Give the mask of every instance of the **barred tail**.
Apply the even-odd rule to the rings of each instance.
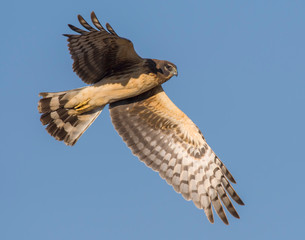
[[[104,106],[98,107],[88,111],[84,112],[77,111],[77,106],[70,107],[68,103],[71,99],[77,95],[82,88],[76,89],[67,91],[52,93],[45,92],[38,95],[43,97],[38,104],[38,111],[42,114],[40,119],[43,125],[47,125],[46,129],[50,135],[54,137],[56,140],[63,141],[68,145],[73,146],[81,136],[94,121],[103,110]]]

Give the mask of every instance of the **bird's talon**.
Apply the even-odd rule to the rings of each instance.
[[[91,106],[89,105],[88,104],[90,100],[91,99],[88,99],[84,101],[74,107],[74,108],[77,112],[81,112],[89,108]]]

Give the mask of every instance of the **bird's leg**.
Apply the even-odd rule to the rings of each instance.
[[[85,111],[88,110],[88,108],[92,107],[88,104],[91,99],[90,98],[86,100],[75,106],[74,109],[79,113],[87,112]]]

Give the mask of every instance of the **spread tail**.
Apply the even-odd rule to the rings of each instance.
[[[56,140],[63,141],[68,145],[73,146],[81,136],[100,114],[104,107],[105,106],[98,107],[93,109],[86,112],[82,111],[78,111],[80,105],[72,106],[68,102],[74,97],[78,94],[81,89],[74,89],[74,90],[52,93],[45,92],[38,95],[43,97],[38,104],[38,111],[42,114],[40,119],[43,125],[47,125],[46,129],[50,135],[54,137]],[[86,101],[83,103],[86,104]]]

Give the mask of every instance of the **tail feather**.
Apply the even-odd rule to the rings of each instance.
[[[87,112],[81,113],[77,112],[73,107],[67,107],[66,103],[79,93],[80,89],[70,90],[71,91],[52,93],[39,93],[43,98],[39,100],[38,109],[42,114],[40,119],[43,125],[47,125],[46,129],[50,135],[54,137],[56,140],[63,141],[68,145],[74,145],[80,137],[94,121],[103,110],[104,106],[99,107],[94,109]]]

